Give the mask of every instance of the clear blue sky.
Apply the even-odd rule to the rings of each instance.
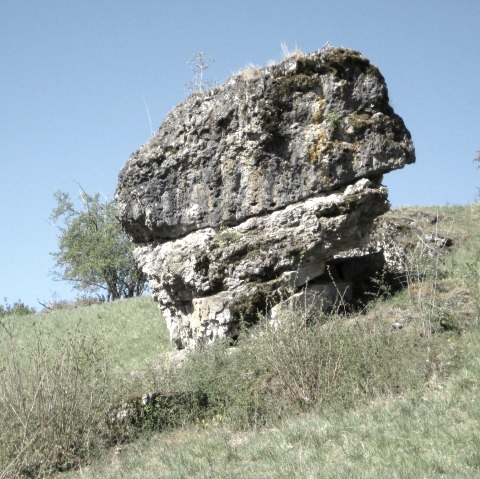
[[[6,296],[10,303],[19,298],[31,305],[50,301],[55,293],[61,298],[74,297],[68,285],[54,281],[49,274],[54,265],[50,253],[57,247],[57,230],[47,220],[54,205],[53,192],[59,188],[76,195],[79,182],[88,193],[100,192],[111,199],[119,171],[130,154],[150,137],[147,107],[155,130],[170,110],[186,97],[186,85],[193,77],[185,61],[201,50],[215,60],[207,76],[220,82],[249,63],[260,65],[281,57],[281,42],[309,53],[329,43],[359,50],[378,66],[387,80],[392,104],[412,133],[417,153],[417,164],[385,177],[393,205],[465,204],[475,200],[480,173],[471,162],[480,145],[480,2],[476,0],[329,0],[189,0],[0,0],[0,160],[2,181],[0,191],[0,299]]]

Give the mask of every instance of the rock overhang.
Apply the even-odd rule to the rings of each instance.
[[[296,202],[340,188],[362,177],[374,178],[414,161],[414,150],[409,132],[388,103],[388,92],[383,77],[377,68],[358,52],[345,49],[327,48],[308,55],[298,55],[273,66],[234,76],[222,86],[211,91],[194,94],[170,113],[154,137],[145,145],[134,153],[121,172],[116,196],[120,219],[126,231],[136,243],[170,240],[202,228],[237,224],[246,218],[271,212]]]

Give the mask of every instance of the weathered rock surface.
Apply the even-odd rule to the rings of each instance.
[[[209,92],[195,94],[171,112],[155,136],[132,156],[120,173],[116,199],[119,217],[125,230],[136,244],[136,257],[149,279],[152,292],[167,320],[172,338],[179,347],[194,346],[199,340],[236,335],[241,324],[255,321],[259,312],[270,314],[272,308],[298,293],[308,284],[319,293],[328,291],[326,265],[332,259],[366,244],[375,218],[388,210],[387,191],[381,184],[382,174],[414,161],[414,148],[408,131],[389,105],[386,84],[378,69],[356,51],[328,47],[312,54],[292,57],[275,66],[245,72],[233,77],[222,86]]]

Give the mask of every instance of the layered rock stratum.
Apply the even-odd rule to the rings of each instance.
[[[387,190],[381,183],[383,174],[415,161],[414,149],[410,134],[390,105],[385,80],[377,68],[358,52],[342,48],[325,48],[311,54],[298,54],[267,68],[250,68],[232,77],[222,86],[209,91],[195,93],[172,111],[149,142],[133,153],[120,173],[116,197],[118,216],[126,232],[136,244],[135,256],[148,277],[152,293],[167,321],[172,340],[181,348],[194,346],[199,342],[225,336],[235,337],[242,325],[255,322],[260,313],[273,317],[280,311],[301,301],[320,307],[331,302],[337,293],[348,298],[358,287],[359,260],[354,267],[344,268],[344,263],[368,243],[374,220],[388,210]],[[337,264],[334,280],[329,267]]]

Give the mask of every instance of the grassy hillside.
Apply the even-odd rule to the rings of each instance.
[[[286,417],[274,427],[239,432],[220,426],[191,427],[161,434],[112,451],[102,462],[60,477],[99,479],[127,478],[131,479],[190,478],[334,478],[480,478],[480,333],[476,327],[458,341],[452,340],[453,347],[462,349],[464,359],[449,377],[430,383],[425,390],[378,398],[368,403],[346,409],[319,411]],[[403,366],[399,357],[398,368]]]
[[[146,298],[3,320],[0,330],[0,419],[5,426],[0,433],[0,478],[59,474],[60,478],[197,478],[414,477],[480,477],[480,358],[480,206],[393,210],[390,215],[417,218],[426,234],[449,236],[455,243],[449,255],[433,255],[421,248],[413,250],[407,273],[406,289],[393,295],[376,297],[361,313],[320,315],[315,323],[306,325],[301,317],[288,317],[275,331],[266,323],[245,334],[234,349],[220,343],[191,354],[181,367],[153,371],[152,366],[169,347],[166,328],[154,304]],[[124,435],[112,438],[105,420],[107,410],[121,398],[147,391],[161,391],[161,401]]]
[[[142,371],[148,370],[161,353],[170,348],[167,329],[152,300],[146,297],[111,303],[23,316],[6,316],[0,320],[0,443],[0,478],[29,476],[36,477],[52,469],[68,468],[84,462],[97,455],[109,443],[103,432],[106,412],[113,404],[126,395],[141,391]]]
[[[14,338],[17,346],[25,348],[33,348],[38,344],[39,335],[52,342],[56,342],[76,334],[84,335],[93,338],[101,338],[102,346],[108,350],[108,359],[114,370],[114,374],[120,376],[141,368],[164,351],[171,348],[165,323],[159,314],[158,308],[148,296],[126,300],[121,300],[105,304],[96,304],[75,309],[62,309],[52,312],[17,317],[13,316],[8,316],[2,319],[3,329],[1,340],[6,340],[10,333]]]

